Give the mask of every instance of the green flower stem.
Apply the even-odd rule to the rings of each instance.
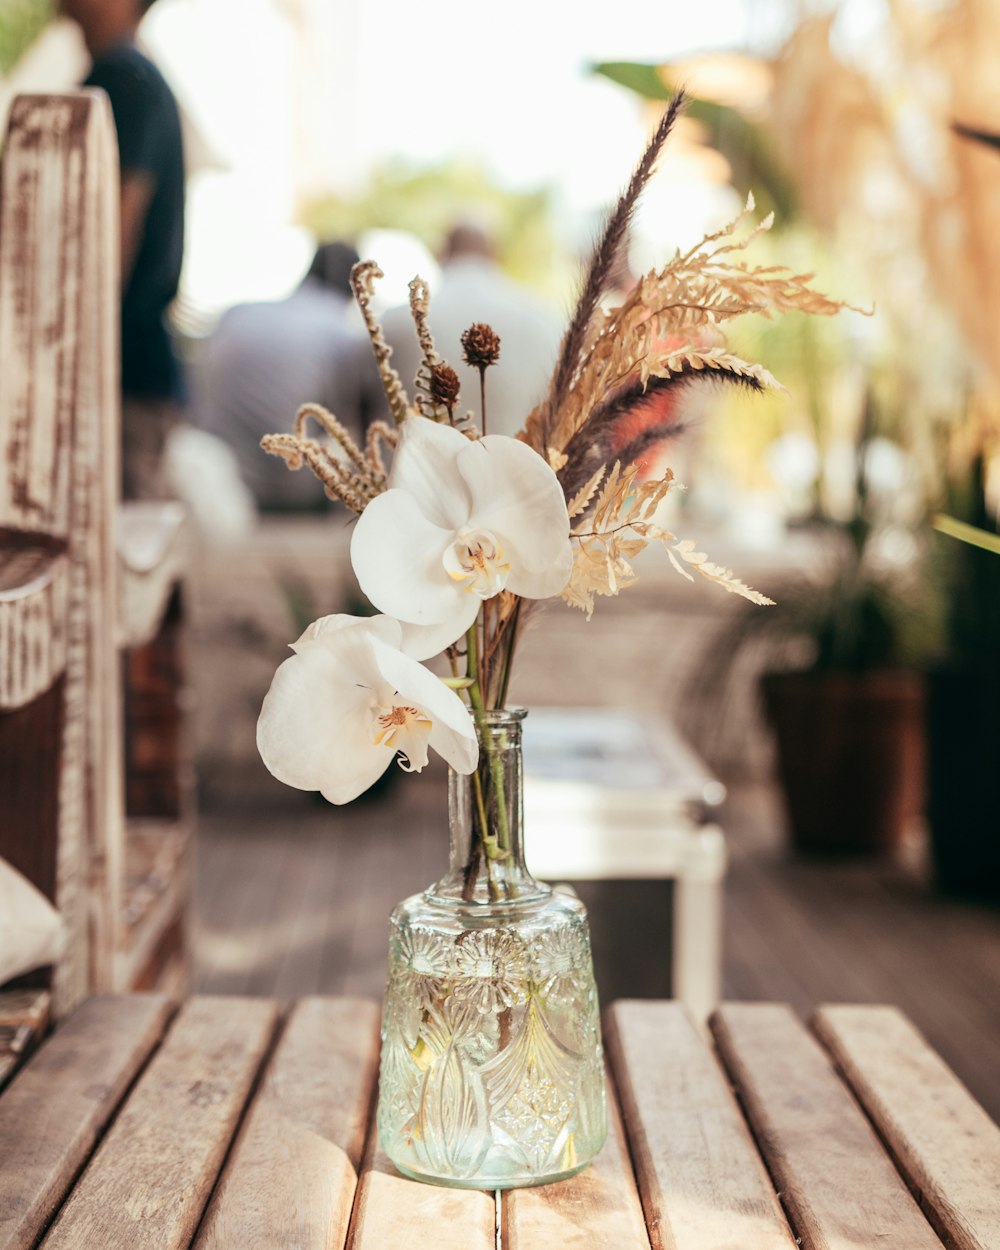
[[[490,835],[485,803],[478,771],[474,774],[474,784],[481,826],[481,837],[483,848],[488,860],[503,859],[509,855],[510,845],[510,834],[506,804],[502,763],[493,748],[486,716],[486,710],[478,678],[478,652],[477,625],[474,621],[467,632],[468,664],[468,674],[473,679],[468,689],[473,715],[480,730],[480,741],[487,754],[489,768],[493,784],[493,797],[497,815],[498,836]]]
[[[518,598],[513,611],[508,630],[508,638],[504,650],[502,668],[500,679],[497,706],[505,707],[512,667],[512,661],[517,641],[520,611],[523,600]]]

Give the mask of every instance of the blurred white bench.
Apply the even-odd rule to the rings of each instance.
[[[534,876],[551,881],[658,879],[673,881],[671,988],[701,1023],[719,1000],[721,965],[722,885],[727,861],[724,836],[712,816],[725,797],[725,788],[713,777],[665,717],[610,708],[532,708],[524,727],[524,791],[527,862]]]

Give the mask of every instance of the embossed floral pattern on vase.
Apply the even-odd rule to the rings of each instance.
[[[575,899],[552,894],[536,904],[507,912],[507,923],[444,933],[419,913],[430,910],[422,896],[404,902],[394,916],[390,946],[390,966],[383,1039],[379,1130],[396,1164],[413,1175],[499,1187],[572,1172],[598,1149],[605,1133],[601,1048],[588,935],[583,910]]]

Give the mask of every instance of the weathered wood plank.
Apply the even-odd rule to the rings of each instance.
[[[822,1006],[814,1018],[814,1028],[846,1077],[931,1220],[949,1246],[962,1250],[989,1250],[1000,1245],[1000,1130],[903,1014],[892,1006]]]
[[[857,1250],[858,1246],[877,1245],[880,1250],[941,1250],[939,1242],[847,1089],[836,1076],[825,1054],[790,1008],[779,1004],[726,1004],[713,1015],[711,1025],[721,1056],[731,1076],[793,1226],[805,1246],[834,1250]]]
[[[39,1040],[42,1032],[48,1024],[51,1010],[51,994],[48,990],[30,989],[0,991],[0,1091]]]
[[[266,1077],[228,1162],[197,1239],[196,1250],[273,1250],[278,1246],[302,1250],[340,1250],[346,1239],[364,1146],[377,1069],[379,1008],[374,1001],[310,998],[296,1005],[267,1071]]]
[[[399,1174],[377,1143],[377,1134],[372,1131],[365,1155],[348,1241],[349,1250],[465,1250],[496,1250],[496,1207],[493,1193],[436,1186],[412,1181]]]
[[[4,1165],[0,1170],[0,1250],[25,1250],[35,1244],[129,1085],[162,1035],[171,1009],[161,996],[94,997],[82,1005],[15,1078],[0,1100],[0,1140]]]
[[[200,998],[189,1001],[179,1014],[164,1043],[138,1083],[44,1241],[45,1250],[77,1250],[89,1246],[105,1250],[187,1250],[210,1195],[260,1063],[270,1043],[278,1015],[271,1002],[231,998]]]
[[[552,1185],[507,1191],[502,1197],[502,1243],[505,1250],[537,1250],[541,1247],[563,1250],[649,1250],[649,1242],[615,1093],[609,1082],[608,1097],[609,1131],[607,1142],[595,1161],[578,1176]]]
[[[770,1181],[721,1070],[682,1008],[677,1002],[623,1001],[613,1004],[606,1013],[605,1034],[653,1250],[794,1250],[795,1244]]]

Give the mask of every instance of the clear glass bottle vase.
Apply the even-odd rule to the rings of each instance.
[[[479,713],[480,763],[474,775],[449,777],[450,866],[442,881],[397,905],[391,917],[388,979],[384,1009],[377,1122],[382,1148],[401,1172],[420,1180],[472,1188],[509,1188],[553,1181],[579,1172],[599,1151],[606,1135],[605,1085],[597,999],[585,908],[576,897],[533,880],[525,864],[522,844],[521,709]]]

